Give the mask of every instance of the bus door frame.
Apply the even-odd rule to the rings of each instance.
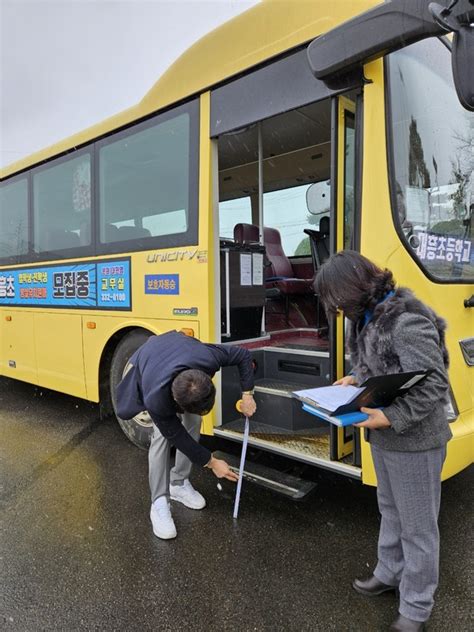
[[[353,215],[352,237],[350,247],[355,250],[360,250],[360,212],[362,160],[362,93],[359,93],[354,101],[343,95],[332,97],[331,122],[331,202],[330,225],[330,250],[331,254],[344,249],[346,219],[345,210],[346,172],[346,129],[348,129],[348,121],[351,120],[355,131],[352,158],[354,162]],[[330,366],[330,376],[332,383],[346,374],[345,343],[345,319],[339,311],[337,315],[329,318]],[[360,465],[360,430],[351,427],[341,428],[331,424],[330,431],[330,460],[339,460],[353,453],[353,465]]]

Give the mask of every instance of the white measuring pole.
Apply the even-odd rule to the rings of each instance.
[[[241,455],[239,470],[239,477],[238,481],[234,505],[233,519],[237,519],[238,515],[240,499],[242,483],[245,461],[248,441],[249,435],[249,418],[245,417],[245,423],[244,436],[243,441]]]

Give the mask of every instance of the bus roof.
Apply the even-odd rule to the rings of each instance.
[[[180,56],[159,79],[139,103],[97,124],[14,163],[0,170],[0,178],[4,178],[87,143],[182,100],[199,93],[223,81],[286,51],[311,40],[341,23],[378,4],[381,0],[340,0],[336,3],[329,0],[262,0],[258,4],[220,26],[199,40]]]

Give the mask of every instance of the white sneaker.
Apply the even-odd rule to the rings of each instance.
[[[203,496],[197,491],[193,487],[189,480],[190,479],[185,479],[182,485],[170,485],[170,495],[171,499],[180,502],[189,508],[198,510],[202,509],[206,506],[206,502]]]
[[[152,523],[154,535],[159,538],[164,539],[171,539],[176,537],[177,535],[176,527],[171,514],[169,501],[166,496],[161,496],[153,502],[150,512],[150,518]]]

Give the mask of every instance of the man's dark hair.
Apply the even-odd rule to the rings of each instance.
[[[206,414],[211,410],[214,404],[216,391],[211,379],[209,375],[200,370],[190,369],[181,372],[175,377],[171,385],[172,393],[174,399],[182,411],[201,415]]]
[[[395,282],[391,271],[387,269],[382,270],[367,258],[354,251],[346,250],[334,254],[322,265],[316,276],[314,289],[324,306],[328,314],[333,314],[338,310],[342,310],[349,319],[355,321],[362,317],[367,309],[372,311],[380,300],[395,287]]]

